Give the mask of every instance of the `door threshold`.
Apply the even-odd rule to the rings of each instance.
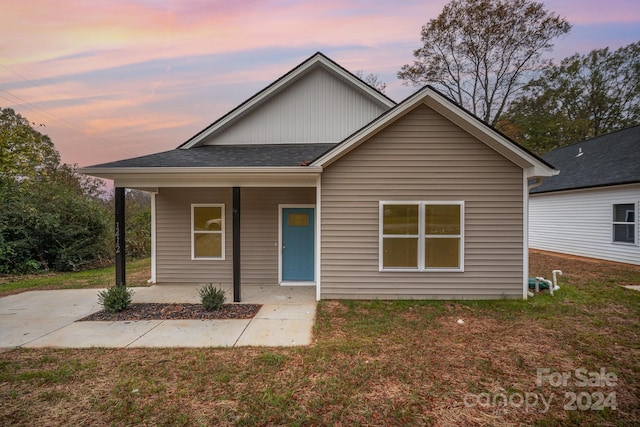
[[[280,286],[316,286],[316,285],[315,281],[282,281],[281,283],[280,281]]]

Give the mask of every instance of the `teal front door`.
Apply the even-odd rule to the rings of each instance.
[[[315,233],[314,220],[314,208],[282,208],[282,222],[281,226],[282,234],[282,255],[281,259],[282,265],[282,281],[314,281],[315,248],[314,237]]]

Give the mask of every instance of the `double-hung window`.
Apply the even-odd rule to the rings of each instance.
[[[612,240],[616,243],[623,243],[636,244],[636,207],[635,203],[629,203],[627,204],[613,204],[613,219]]]
[[[224,244],[225,239],[224,232],[224,204],[193,204],[191,213],[192,221],[191,229],[192,241],[192,259],[212,259],[223,260],[225,255]]]
[[[380,224],[379,267],[381,271],[463,271],[464,249],[464,201],[447,202],[415,201],[401,202],[380,202]]]

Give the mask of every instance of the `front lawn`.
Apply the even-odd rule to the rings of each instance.
[[[28,290],[95,288],[101,288],[110,287],[115,284],[115,266],[67,273],[54,273],[8,276],[0,276],[0,297]],[[150,258],[128,261],[126,265],[127,281],[127,286],[147,286],[147,281],[150,277]]]
[[[88,350],[20,349],[0,353],[0,420],[3,425],[432,425],[444,426],[525,425],[640,425],[640,292],[622,288],[621,284],[640,284],[640,268],[533,252],[531,259],[532,275],[550,276],[551,269],[562,269],[561,288],[554,297],[544,294],[522,301],[324,301],[319,304],[314,345],[301,348],[169,349],[94,349]]]

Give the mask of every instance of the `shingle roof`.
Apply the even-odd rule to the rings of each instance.
[[[276,144],[254,145],[216,145],[196,147],[189,149],[176,149],[164,152],[102,164],[92,166],[89,168],[137,168],[170,167],[280,167],[301,166],[305,162],[311,161],[336,145],[335,144],[315,143],[305,144]]]
[[[633,127],[572,144],[552,151],[542,156],[543,159],[552,164],[561,171],[559,175],[545,179],[542,185],[531,190],[532,194],[574,189],[598,187],[640,182],[640,124]]]

